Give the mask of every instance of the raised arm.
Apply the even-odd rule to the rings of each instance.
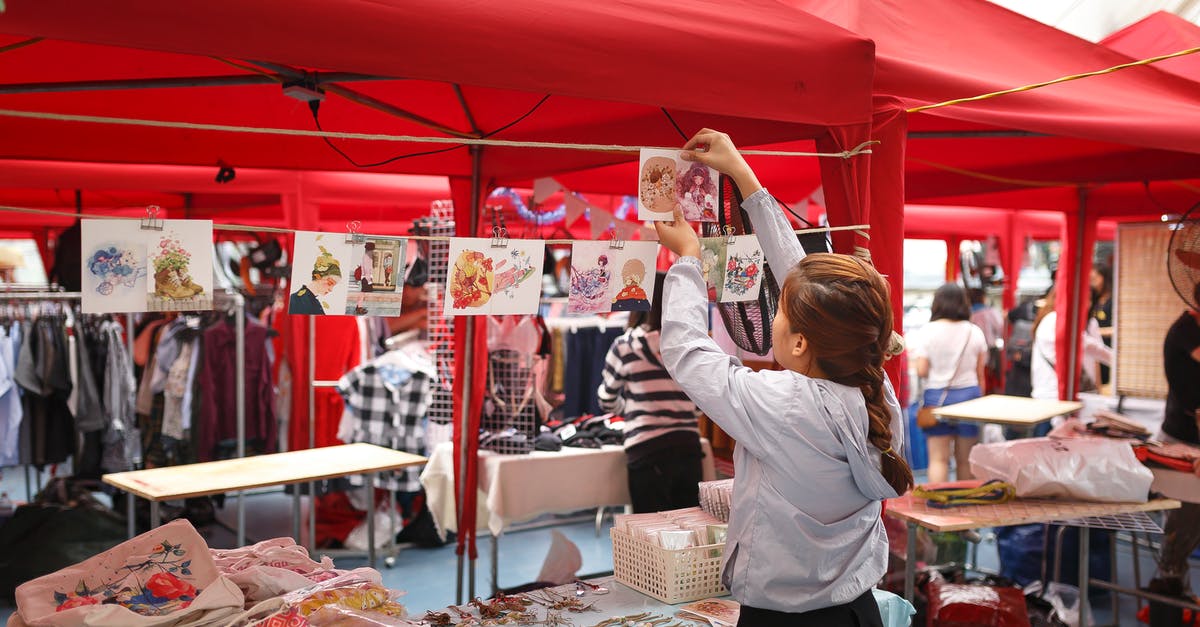
[[[686,143],[680,156],[685,160],[699,162],[714,168],[733,179],[744,199],[742,205],[750,217],[768,264],[779,281],[806,255],[791,226],[780,210],[773,198],[761,184],[728,135],[711,129],[702,129]]]

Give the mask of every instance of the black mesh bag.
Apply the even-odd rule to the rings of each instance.
[[[771,328],[780,297],[780,281],[776,274],[785,276],[790,269],[776,269],[767,264],[759,296],[756,300],[731,303],[718,303],[718,308],[728,333],[738,347],[762,357],[768,353],[772,345]],[[743,199],[732,179],[723,175],[720,180],[718,221],[703,223],[702,234],[707,237],[754,234],[750,219],[741,206]],[[806,253],[831,252],[829,241],[826,233],[810,233],[798,235],[800,242]],[[780,204],[808,226],[813,226],[785,205]]]

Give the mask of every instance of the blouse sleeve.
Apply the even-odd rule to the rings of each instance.
[[[792,227],[778,207],[774,199],[764,187],[743,200],[742,207],[749,215],[759,242],[762,247],[766,261],[781,285],[788,272],[806,256]]]

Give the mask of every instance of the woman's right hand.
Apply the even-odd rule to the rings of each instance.
[[[684,146],[680,156],[683,160],[702,163],[732,178],[745,198],[760,189],[761,185],[750,167],[727,134],[710,129],[704,128],[695,134]]]

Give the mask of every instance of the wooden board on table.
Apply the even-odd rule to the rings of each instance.
[[[956,420],[975,421],[1014,425],[1031,425],[1044,422],[1054,417],[1080,410],[1084,405],[1076,401],[1045,400],[1003,395],[988,395],[979,398],[933,409],[933,413],[941,418]]]
[[[1067,501],[1046,499],[1018,499],[1002,504],[971,505],[942,509],[929,506],[925,499],[917,498],[910,493],[887,501],[885,510],[888,515],[912,522],[935,532],[958,531],[982,528],[1057,521],[1069,521],[1087,517],[1100,517],[1131,513],[1176,509],[1182,505],[1177,500],[1161,498],[1142,503],[1106,503]]]
[[[147,499],[157,501],[215,494],[232,491],[305,482],[365,473],[392,470],[426,463],[426,457],[364,443],[351,444],[234,459],[107,474],[102,477],[104,482]]]

